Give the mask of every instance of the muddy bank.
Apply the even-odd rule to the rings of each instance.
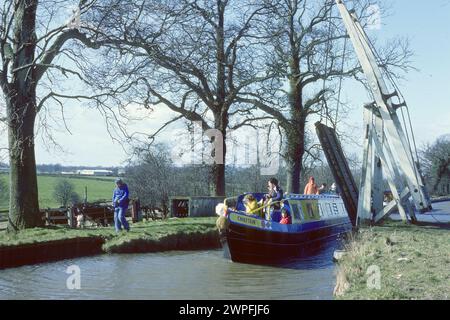
[[[102,246],[106,240],[100,237],[88,237],[86,238],[78,238],[58,240],[36,243],[7,246],[0,247],[0,269],[38,263],[55,261],[64,259],[95,255],[103,253]]]
[[[106,242],[103,246],[103,251],[107,253],[140,253],[157,252],[177,250],[204,250],[221,248],[218,231],[212,230],[207,232],[183,233],[172,234],[161,237],[158,240],[141,238],[132,239],[118,243],[111,242]]]

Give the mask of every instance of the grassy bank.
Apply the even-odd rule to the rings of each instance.
[[[25,230],[15,234],[11,234],[4,231],[0,232],[0,253],[8,251],[8,256],[15,257],[11,250],[19,250],[26,247],[35,246],[46,251],[52,251],[48,248],[44,248],[46,244],[58,244],[59,251],[62,243],[67,243],[68,248],[63,251],[71,251],[71,240],[82,240],[91,239],[96,241],[97,245],[102,247],[97,250],[104,253],[133,253],[152,252],[172,250],[190,250],[219,248],[220,244],[215,224],[216,217],[203,218],[168,219],[164,221],[135,223],[131,225],[131,231],[116,234],[112,227],[91,229],[69,229],[65,227],[49,228],[37,228]]]
[[[442,228],[407,225],[400,222],[394,222],[390,221],[381,226],[374,227],[369,229],[364,229],[346,246],[346,253],[338,265],[337,282],[338,299],[450,299],[450,230]],[[380,289],[375,286],[368,286],[367,282],[374,284],[375,276],[370,266],[377,266],[380,271]]]
[[[216,217],[209,217],[207,218],[187,218],[134,224],[130,232],[117,236],[110,237],[103,246],[104,251],[110,253],[126,253],[149,252],[173,250],[180,249],[180,250],[203,249],[211,248],[211,245],[220,246],[218,239],[218,234],[215,223],[217,219]]]

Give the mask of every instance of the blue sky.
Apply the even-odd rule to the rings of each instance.
[[[391,15],[383,19],[381,29],[369,31],[382,42],[397,36],[408,37],[414,54],[413,65],[420,71],[413,71],[406,75],[406,81],[402,82],[400,87],[408,103],[416,136],[419,146],[424,143],[431,142],[441,135],[450,133],[450,0],[411,1],[405,0],[385,1],[391,5]],[[65,147],[65,152],[60,152],[56,150],[46,150],[40,138],[36,142],[37,146],[36,157],[38,163],[55,163],[92,166],[97,165],[121,165],[127,157],[121,146],[113,142],[108,134],[103,120],[98,112],[79,105],[73,102],[67,110],[68,124],[71,130],[71,135],[63,130],[55,132],[56,140]],[[343,93],[343,98],[351,102],[354,107],[346,122],[352,125],[362,128],[362,104],[368,102],[367,93],[357,84],[345,86],[347,90]],[[151,119],[146,121],[132,124],[139,130],[144,130],[150,133],[156,129],[159,124],[171,117],[167,110],[151,114]],[[170,131],[166,131],[164,140],[171,141],[173,136]],[[360,152],[356,149],[351,151]]]
[[[412,64],[417,70],[411,71],[405,75],[405,79],[400,81],[400,88],[408,105],[418,148],[429,142],[432,142],[441,135],[450,134],[450,31],[450,0],[433,0],[425,2],[401,0],[395,1],[386,1],[390,7],[390,14],[381,20],[381,28],[368,31],[370,37],[376,37],[379,45],[396,37],[404,37],[409,39],[411,51],[415,54],[412,58]],[[345,123],[360,128],[354,133],[362,136],[363,120],[363,112],[362,105],[371,101],[362,85],[347,81],[342,92],[343,100],[350,102],[352,106],[352,111]],[[359,154],[363,152],[356,146],[347,146],[347,151]],[[342,126],[341,131],[346,130]]]
[[[417,1],[397,0],[392,2],[393,14],[383,21],[383,27],[375,32],[380,33],[377,37],[393,37],[397,35],[406,36],[410,39],[411,48],[415,54],[413,58],[414,66],[420,70],[411,72],[407,76],[407,81],[402,83],[401,88],[409,106],[416,136],[421,143],[433,140],[443,134],[450,133],[450,10],[450,0]]]

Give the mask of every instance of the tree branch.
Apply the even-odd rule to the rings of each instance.
[[[254,99],[239,97],[237,97],[235,101],[243,103],[251,104],[255,106],[274,117],[280,124],[284,125],[288,123],[288,119],[280,112],[272,107],[268,105],[267,105],[258,99]]]
[[[39,81],[45,73],[49,67],[54,59],[58,54],[65,43],[69,40],[74,39],[78,40],[88,47],[95,49],[99,49],[101,45],[100,43],[90,40],[87,36],[76,29],[69,29],[71,30],[64,31],[59,35],[49,49],[46,51],[37,67],[36,76],[37,81]]]

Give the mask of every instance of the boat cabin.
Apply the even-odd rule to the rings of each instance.
[[[291,217],[292,224],[302,223],[325,220],[341,219],[348,216],[342,199],[336,195],[308,195],[286,194],[281,203],[280,212],[284,207]],[[244,202],[244,198],[249,194],[253,195],[253,196],[259,204],[264,197],[265,193],[246,193],[237,197],[236,202],[236,207],[231,209],[232,212],[244,214],[259,219],[264,220],[264,218],[256,215],[246,213],[246,208]],[[268,205],[260,206],[266,211],[265,220],[269,220],[267,213]]]

